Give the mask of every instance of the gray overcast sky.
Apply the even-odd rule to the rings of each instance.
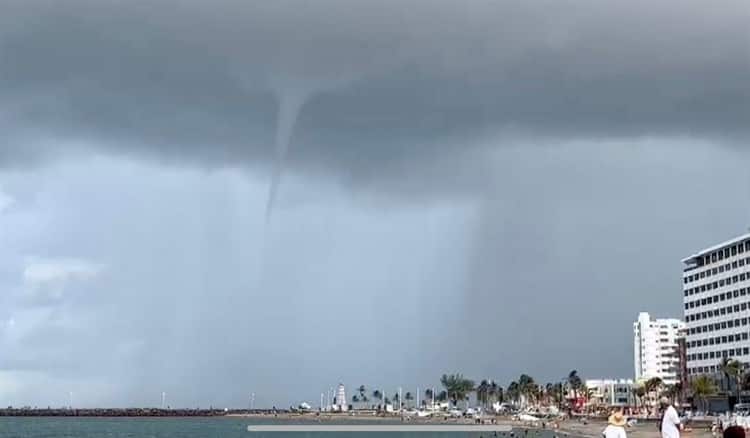
[[[455,371],[507,382],[526,371],[542,382],[556,380],[575,367],[587,378],[632,376],[632,321],[642,309],[661,316],[681,316],[680,259],[695,250],[744,232],[750,224],[750,4],[745,0],[648,2],[554,1],[295,1],[133,2],[0,0],[0,404],[63,405],[73,390],[76,405],[157,405],[164,390],[172,406],[245,406],[252,391],[259,406],[319,401],[319,394],[340,381],[393,391],[438,384],[439,374]],[[273,213],[266,224],[265,209],[273,172],[282,176]],[[287,135],[291,139],[287,153],[278,155]]]

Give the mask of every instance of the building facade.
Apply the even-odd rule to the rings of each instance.
[[[686,326],[684,322],[678,319],[652,319],[648,313],[642,311],[633,325],[634,337],[634,364],[636,381],[643,381],[653,378],[660,378],[665,385],[673,385],[680,382],[680,360],[679,339],[685,335]]]
[[[594,406],[617,407],[624,407],[636,405],[634,389],[634,381],[629,379],[587,379],[585,382],[586,388],[590,391],[589,404]]]
[[[687,329],[686,345],[687,349],[687,371],[689,376],[720,372],[718,365],[723,358],[736,359],[746,364],[750,362],[750,342],[748,334],[750,326],[750,234],[744,234],[728,241],[702,250],[682,260],[684,264],[683,277],[684,312]]]

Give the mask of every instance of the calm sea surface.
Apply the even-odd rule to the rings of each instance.
[[[14,418],[0,417],[0,438],[220,438],[324,438],[328,435],[336,435],[336,438],[348,438],[355,435],[359,438],[481,438],[493,438],[491,434],[483,433],[360,433],[355,434],[342,432],[333,434],[317,433],[287,433],[283,432],[263,433],[249,433],[246,427],[251,424],[271,424],[275,421],[263,421],[258,419],[238,418],[61,418]],[[543,433],[529,432],[527,438],[554,438],[552,433]],[[524,433],[516,433],[516,438],[524,438]],[[503,434],[499,437],[509,438],[508,434]]]

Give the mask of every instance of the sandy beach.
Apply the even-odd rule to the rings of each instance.
[[[510,426],[517,430],[521,430],[523,434],[515,438],[533,438],[537,436],[541,436],[543,431],[552,432],[556,437],[563,438],[569,436],[591,438],[600,438],[602,430],[606,427],[606,420],[599,418],[591,418],[583,422],[578,419],[573,419],[558,421],[558,429],[553,428],[551,423],[546,423],[544,429],[539,425],[534,425],[514,420],[508,417],[499,417],[494,417],[496,425]],[[397,416],[380,416],[364,414],[353,415],[345,414],[294,414],[285,413],[277,414],[228,415],[234,417],[247,417],[256,420],[265,418],[277,422],[347,423],[401,423],[401,418]],[[659,438],[660,434],[654,421],[642,421],[638,424],[626,429],[629,438]],[[461,424],[466,425],[476,424],[475,420],[462,418],[446,418],[441,416],[430,418],[413,418],[407,421],[412,424],[451,425]],[[695,423],[681,434],[683,438],[711,438],[710,424],[706,423]]]

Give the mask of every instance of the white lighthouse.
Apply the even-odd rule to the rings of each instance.
[[[348,408],[344,384],[340,383],[337,389],[335,400],[334,409],[341,412],[345,412]]]

